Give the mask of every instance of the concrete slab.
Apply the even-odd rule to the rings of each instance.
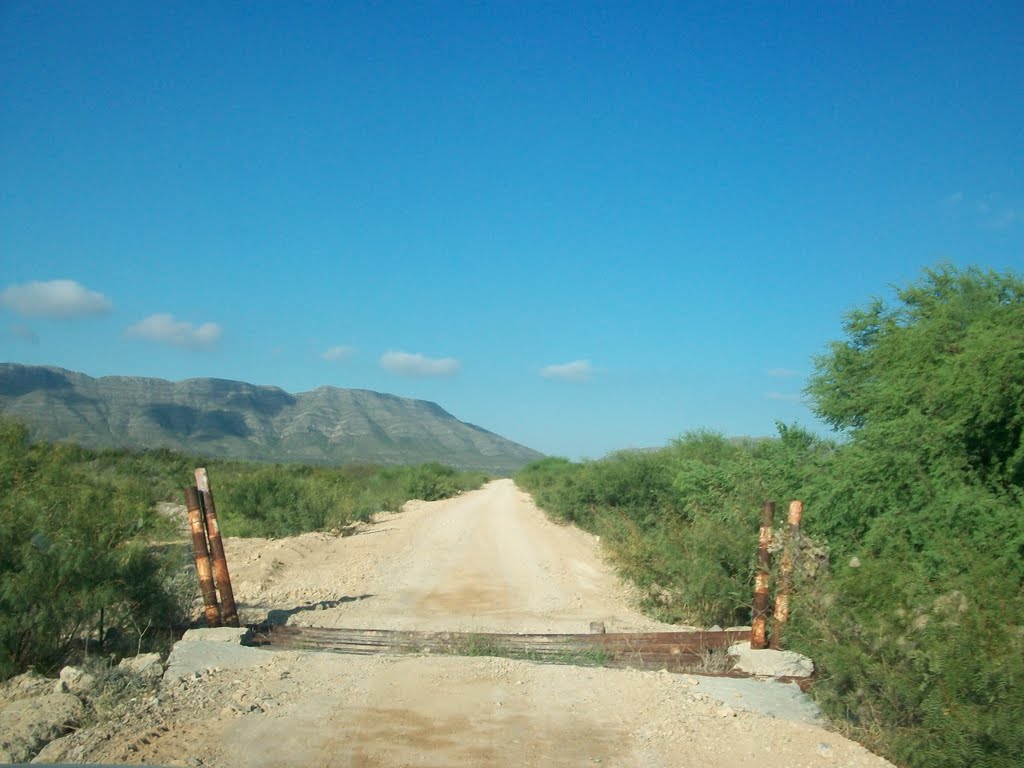
[[[179,642],[218,642],[235,644],[239,644],[242,640],[249,632],[248,628],[220,627],[216,628],[200,628],[187,630]]]
[[[737,678],[694,676],[699,682],[699,691],[729,707],[750,711],[785,720],[821,726],[823,719],[819,706],[806,694],[802,693],[796,683],[783,683],[778,681]]]
[[[243,628],[190,629],[173,648],[168,658],[163,680],[165,685],[187,678],[193,678],[210,669],[237,670],[260,666],[270,663],[272,657],[269,652],[241,645],[242,640],[249,631]]]

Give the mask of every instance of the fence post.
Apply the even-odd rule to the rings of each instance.
[[[211,627],[219,627],[221,623],[220,611],[218,606],[206,536],[206,530],[200,504],[200,498],[197,488],[193,486],[185,489],[185,497],[198,577],[204,602],[204,607],[207,624]]]
[[[778,591],[776,597],[772,626],[771,648],[781,650],[783,629],[789,618],[789,600],[793,585],[794,559],[794,543],[800,540],[800,527],[803,511],[803,501],[795,500],[790,502],[788,514],[788,531],[784,545],[780,568]]]
[[[222,606],[224,623],[231,627],[239,627],[239,621],[224,549],[216,513],[215,505],[206,468],[196,468],[195,473],[202,509],[205,513],[206,530],[208,535],[214,575]]]
[[[767,620],[769,609],[769,579],[771,560],[770,548],[772,536],[772,529],[775,511],[775,502],[765,502],[762,509],[758,551],[758,567],[755,578],[755,584],[753,608],[753,619],[750,646],[754,649],[764,649],[767,644]]]

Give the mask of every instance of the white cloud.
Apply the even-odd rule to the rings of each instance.
[[[221,326],[215,323],[207,322],[197,327],[188,322],[178,321],[169,313],[161,313],[150,316],[125,330],[127,336],[168,344],[188,349],[192,349],[211,346],[221,338],[222,332]]]
[[[768,376],[778,378],[790,378],[799,376],[801,372],[791,369],[779,367],[770,369],[766,372]]]
[[[108,313],[112,306],[111,301],[102,294],[88,289],[73,280],[60,279],[44,282],[36,281],[8,286],[0,295],[0,304],[19,315],[33,317],[44,317],[54,319],[65,319],[81,316],[98,316]]]
[[[327,349],[320,357],[327,361],[344,361],[349,359],[355,355],[357,350],[351,346],[339,345]]]
[[[566,363],[547,366],[541,369],[540,373],[542,377],[552,379],[577,382],[585,382],[591,380],[594,370],[590,360],[577,360]]]
[[[10,336],[37,346],[40,342],[40,338],[30,327],[19,324],[14,324],[9,327]]]
[[[1007,208],[1000,213],[992,215],[986,222],[986,226],[995,229],[1004,229],[1012,226],[1021,219],[1021,214],[1015,209],[1011,208]]]
[[[1024,216],[1019,205],[1011,205],[997,195],[989,194],[983,197],[971,197],[959,191],[942,198],[941,205],[956,217],[965,215],[977,225],[990,230],[998,230],[1007,229],[1015,226],[1021,222]]]
[[[793,393],[769,392],[764,396],[770,400],[785,402],[801,402],[801,395]]]
[[[422,355],[398,351],[389,351],[380,357],[380,366],[393,373],[405,376],[416,377],[445,377],[455,375],[461,367],[461,363],[453,358],[428,358]]]

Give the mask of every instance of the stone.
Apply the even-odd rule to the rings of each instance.
[[[68,734],[60,737],[50,742],[39,752],[34,756],[33,763],[50,764],[58,764],[72,762],[77,762],[71,757],[74,753],[74,738],[73,734]]]
[[[161,677],[164,671],[159,653],[149,653],[147,654],[142,654],[132,658],[125,658],[119,663],[118,668],[134,675],[147,679],[155,679]]]
[[[72,666],[66,666],[60,672],[58,685],[64,690],[57,689],[56,693],[66,692],[79,693],[87,691],[92,688],[95,683],[95,677],[87,672],[78,667]]]
[[[813,674],[814,666],[812,660],[805,656],[791,651],[783,651],[768,649],[751,650],[749,642],[742,642],[731,645],[727,654],[734,659],[734,669],[756,676],[771,677],[809,677]]]
[[[41,750],[45,745],[77,727],[85,713],[84,704],[75,696],[68,693],[55,693],[47,695],[19,700],[10,704],[0,712],[0,762],[11,763],[27,762]]]
[[[44,695],[53,689],[53,680],[31,670],[10,679],[6,683],[0,684],[0,698],[9,701],[33,696]]]
[[[276,700],[269,696],[260,699],[257,703],[257,705],[263,712],[267,712],[273,709],[277,708],[278,704]]]
[[[47,679],[42,675],[32,670],[26,672],[11,679],[9,683],[16,685],[20,688],[30,688]]]

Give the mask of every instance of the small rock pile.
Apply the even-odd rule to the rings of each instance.
[[[64,755],[65,751],[60,745],[75,734],[110,719],[116,710],[139,704],[141,694],[153,694],[164,671],[159,654],[151,653],[124,660],[115,668],[65,666],[56,681],[30,671],[6,681],[0,688],[0,762],[9,763],[27,762],[42,755],[45,762],[56,761],[45,755]]]

